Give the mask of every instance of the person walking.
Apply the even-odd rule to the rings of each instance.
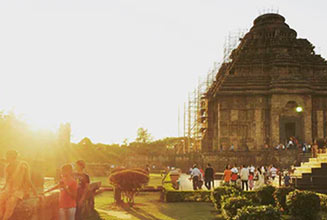
[[[223,179],[225,183],[229,185],[232,177],[232,172],[230,168],[230,165],[227,165],[224,171]]]
[[[242,183],[242,189],[244,192],[245,188],[246,186],[246,191],[248,191],[248,184],[249,172],[248,168],[244,165],[243,165],[240,172],[240,176]]]
[[[232,173],[231,177],[231,181],[234,186],[236,186],[236,182],[238,178],[238,170],[236,164],[231,170]]]
[[[210,163],[208,163],[207,166],[206,170],[205,168],[205,173],[204,177],[205,181],[205,185],[208,190],[211,190],[211,182],[213,187],[214,187],[214,169],[212,168]]]
[[[193,185],[193,190],[197,190],[199,186],[199,181],[202,177],[202,174],[199,169],[198,169],[196,164],[194,164],[191,174],[191,178]]]
[[[271,165],[270,172],[270,176],[271,174],[272,181],[274,181],[277,175],[278,170],[276,170],[278,169],[273,166],[275,165]]]
[[[256,172],[256,173],[258,180],[256,181],[254,186],[254,190],[256,190],[264,186],[265,182],[265,178],[263,173],[262,170],[263,169],[258,168]]]

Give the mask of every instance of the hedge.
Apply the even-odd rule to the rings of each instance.
[[[245,197],[250,201],[251,201],[252,205],[259,205],[260,203],[260,201],[257,194],[257,191],[245,191],[241,192],[241,195]]]
[[[318,217],[318,213],[320,210],[320,200],[319,196],[315,193],[310,191],[302,191],[296,190],[294,191],[289,193],[286,198],[286,203],[289,210],[290,214],[300,220],[316,220]]]
[[[212,201],[214,204],[216,209],[219,210],[221,209],[221,203],[224,197],[226,197],[237,196],[241,194],[241,193],[237,188],[229,186],[223,186],[215,188],[213,192],[212,193]]]
[[[232,219],[234,220],[280,220],[281,218],[281,214],[278,209],[274,207],[271,205],[267,206],[250,206],[244,207],[240,209],[237,211],[237,215]]]
[[[222,210],[223,216],[227,219],[229,219],[233,217],[237,214],[238,209],[240,209],[246,206],[250,206],[252,202],[245,197],[243,196],[238,196],[236,197],[230,197],[223,200],[221,206],[222,206]]]
[[[273,194],[276,188],[270,185],[267,185],[261,188],[257,191],[257,195],[261,205],[272,205],[274,206],[276,204],[274,199]]]
[[[211,191],[200,191],[202,190],[196,191],[181,191],[174,189],[172,184],[171,181],[170,175],[169,174],[164,178],[163,183],[162,200],[166,202],[211,202]]]
[[[282,211],[287,213],[288,212],[288,208],[286,204],[286,196],[291,192],[295,190],[294,188],[290,187],[279,187],[281,188],[276,188],[275,193],[274,191],[273,196],[275,200],[278,207]]]
[[[319,197],[320,199],[320,205],[321,211],[327,212],[327,196],[326,194],[316,193]]]
[[[174,191],[170,190],[168,191],[164,191],[164,201],[167,202],[211,202],[211,192],[209,191]]]

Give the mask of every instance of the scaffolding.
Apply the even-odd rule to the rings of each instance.
[[[188,101],[184,105],[184,115],[183,134],[186,140],[188,140],[184,144],[183,153],[193,152],[198,152],[202,150],[201,141],[208,127],[208,101],[206,97],[206,94],[212,86],[218,80],[223,81],[226,76],[219,76],[217,75],[220,68],[223,63],[229,63],[232,61],[230,57],[233,50],[237,47],[240,42],[242,38],[247,31],[246,29],[240,30],[234,32],[230,32],[226,39],[224,44],[223,59],[222,63],[218,62],[214,62],[212,67],[209,70],[204,80],[199,77],[198,83],[196,87],[193,91],[188,94]]]

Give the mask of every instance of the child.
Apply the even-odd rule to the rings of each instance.
[[[61,171],[62,173],[60,183],[55,186],[52,188],[44,192],[45,193],[50,192],[56,189],[60,189],[59,202],[59,220],[75,220],[76,204],[77,189],[78,187],[77,183],[73,176],[73,169],[71,164],[67,164],[62,167]]]

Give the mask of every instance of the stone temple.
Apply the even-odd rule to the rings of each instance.
[[[289,137],[294,136],[302,143],[311,143],[315,139],[320,140],[327,137],[327,62],[319,55],[315,54],[313,45],[306,39],[297,38],[297,32],[289,27],[285,22],[285,18],[278,14],[265,14],[256,18],[250,31],[241,39],[238,47],[232,51],[229,62],[223,64],[217,73],[215,82],[211,86],[203,99],[202,124],[203,135],[202,142],[202,151],[207,152],[230,148],[232,144],[235,150],[261,150],[266,143],[270,146],[276,146],[280,143],[284,143]]]

